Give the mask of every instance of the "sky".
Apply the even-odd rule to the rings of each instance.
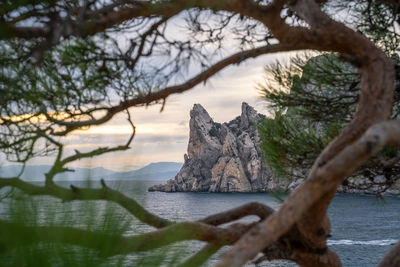
[[[257,83],[263,82],[264,66],[276,61],[277,55],[267,55],[254,59],[250,59],[237,66],[231,66],[209,79],[206,85],[202,84],[184,93],[170,96],[167,100],[164,111],[160,112],[160,105],[130,109],[133,121],[136,127],[136,134],[129,150],[121,152],[115,152],[75,163],[71,166],[80,167],[96,167],[101,166],[105,168],[117,171],[125,171],[140,168],[152,162],[168,161],[183,162],[183,157],[186,152],[189,136],[189,116],[191,108],[197,103],[201,104],[215,121],[220,123],[229,121],[241,114],[241,103],[246,102],[252,106],[260,113],[267,114],[266,102],[261,99],[260,93],[256,88]],[[75,148],[83,152],[101,146],[108,146],[124,144],[129,137],[131,129],[125,118],[126,114],[119,114],[110,122],[101,126],[93,127],[88,130],[73,133],[67,140],[66,153],[71,153]],[[49,158],[37,158],[29,162],[29,164],[52,164]]]
[[[209,79],[206,84],[200,84],[187,92],[168,97],[163,112],[160,112],[161,105],[129,109],[136,128],[136,134],[129,150],[118,152],[114,152],[72,163],[69,167],[102,167],[116,171],[125,171],[137,169],[153,162],[167,161],[172,162],[182,162],[187,149],[189,137],[189,127],[190,111],[194,104],[201,104],[215,121],[221,123],[229,121],[240,115],[242,102],[246,102],[255,108],[259,113],[268,114],[267,105],[256,88],[257,84],[263,81],[264,73],[264,67],[280,59],[286,58],[287,53],[266,55],[244,61],[239,65],[229,66]],[[86,152],[100,147],[124,145],[129,138],[132,130],[125,118],[126,114],[122,113],[117,115],[108,123],[98,126],[93,126],[89,129],[84,131],[77,131],[70,134],[64,142],[64,156],[72,155],[77,149],[81,152]],[[185,14],[176,16],[169,24],[165,34],[173,39],[179,38],[188,34],[185,24]],[[54,155],[50,157],[37,157],[30,160],[27,165],[53,165]],[[120,46],[130,44],[131,36],[127,34],[114,36]],[[228,50],[236,48],[234,39],[234,35],[226,44],[225,50],[229,53],[233,52]],[[4,155],[0,154],[0,165],[4,164]],[[212,20],[206,22],[213,24]]]
[[[266,55],[244,61],[239,65],[230,66],[221,71],[203,83],[184,93],[168,96],[163,112],[160,112],[161,105],[131,108],[130,112],[136,128],[136,134],[129,150],[105,154],[100,156],[71,163],[68,167],[102,167],[116,171],[127,171],[137,169],[151,163],[164,161],[173,162],[182,162],[187,149],[189,137],[189,127],[190,111],[194,104],[201,104],[215,121],[221,123],[229,121],[240,115],[242,102],[246,102],[255,108],[259,113],[268,114],[267,104],[261,97],[260,93],[256,88],[258,83],[263,83],[264,67],[287,57],[288,53]],[[100,147],[124,145],[129,138],[132,130],[126,119],[126,114],[122,113],[117,115],[108,123],[98,126],[93,126],[89,129],[84,131],[77,131],[70,134],[64,142],[64,156],[72,155],[77,149],[81,152],[86,152]],[[53,165],[54,155],[47,157],[37,157],[28,161],[27,165]],[[179,36],[182,30],[182,18],[178,17],[171,29],[172,35]],[[0,165],[7,165],[4,155],[0,154]],[[120,39],[122,44],[126,37]]]
[[[268,114],[267,104],[261,97],[260,93],[256,88],[258,83],[262,83],[264,75],[264,67],[286,57],[287,53],[260,56],[255,59],[249,59],[238,65],[229,66],[209,79],[206,84],[201,84],[186,92],[168,97],[163,112],[160,112],[161,105],[129,109],[136,128],[136,134],[129,150],[105,154],[100,156],[71,163],[68,167],[102,167],[116,171],[125,171],[137,169],[153,162],[167,161],[172,162],[182,162],[187,149],[189,137],[189,127],[190,111],[194,104],[201,104],[215,121],[221,123],[229,121],[240,115],[242,102],[246,102],[255,108],[259,113]],[[126,119],[126,114],[122,113],[117,115],[108,123],[98,126],[93,126],[89,129],[84,131],[77,131],[70,134],[64,142],[64,156],[72,155],[77,149],[81,152],[86,152],[100,147],[124,145],[129,138],[132,130]],[[168,33],[175,37],[185,33],[184,23],[182,17],[178,16],[173,22]],[[37,157],[30,160],[27,165],[53,165],[54,155],[47,157]],[[129,36],[115,36],[122,46]],[[4,165],[4,155],[0,154],[0,165]]]

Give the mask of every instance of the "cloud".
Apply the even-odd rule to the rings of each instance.
[[[113,153],[74,163],[74,166],[101,166],[115,170],[119,170],[133,166],[143,166],[149,163],[159,161],[173,161],[182,162],[184,153],[186,153],[189,131],[190,110],[196,102],[202,104],[216,122],[227,122],[241,114],[241,102],[246,102],[255,107],[256,110],[262,113],[268,113],[265,103],[259,98],[259,93],[255,88],[257,83],[263,80],[264,66],[275,61],[278,56],[263,56],[253,60],[248,60],[238,66],[230,66],[204,84],[199,85],[187,92],[181,94],[173,95],[168,98],[163,112],[160,112],[161,105],[135,108],[131,108],[130,110],[137,132],[130,149],[126,151]],[[109,122],[101,126],[93,127],[86,131],[77,131],[65,139],[67,145],[65,155],[72,153],[74,148],[84,151],[96,148],[100,146],[109,146],[123,144],[127,141],[132,130],[126,119],[126,114],[118,114]],[[53,161],[49,158],[43,158],[30,161],[36,164],[49,164]]]

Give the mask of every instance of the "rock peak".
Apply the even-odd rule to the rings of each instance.
[[[255,111],[253,107],[244,102],[242,105],[242,111],[240,116],[230,122],[221,124],[213,121],[205,109],[199,104],[195,104],[190,112],[190,135],[187,153],[184,157],[185,159],[184,164],[174,180],[169,180],[166,185],[159,185],[151,187],[149,190],[173,192],[177,191],[210,192],[263,192],[271,189],[271,187],[276,187],[273,180],[272,173],[262,158],[262,154],[259,147],[259,139],[255,125],[263,116]]]
[[[241,108],[242,109],[241,116],[240,128],[243,129],[245,129],[252,126],[258,122],[262,117],[262,115],[258,114],[256,110],[245,102],[243,102]]]
[[[244,110],[249,107],[252,108],[247,102],[242,102],[241,108],[243,113],[243,109]]]
[[[195,105],[194,103],[192,110],[194,110],[200,112],[207,112],[201,104],[197,103]]]
[[[203,106],[200,104],[194,104],[193,108],[191,109],[190,114],[191,119],[194,118],[199,117],[203,117],[203,119],[208,120],[212,120],[210,116]]]
[[[243,101],[241,115],[229,122],[221,124],[213,122],[205,109],[199,104],[195,104],[190,113],[190,135],[187,152],[184,156],[184,164],[174,180],[168,180],[166,184],[152,186],[149,191],[175,192],[179,191],[194,192],[256,192],[293,190],[305,181],[302,179],[280,179],[274,175],[262,158],[262,154],[259,145],[259,138],[256,125],[264,116],[256,112],[252,107]],[[346,185],[342,184],[338,187],[338,192],[372,194],[387,194],[400,195],[400,176],[396,175],[393,181],[389,181],[385,176],[379,175],[375,177],[360,176],[349,177],[346,181]],[[302,176],[306,170],[293,170],[294,176]]]

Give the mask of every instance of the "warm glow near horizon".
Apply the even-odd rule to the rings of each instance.
[[[74,131],[74,135],[127,135],[132,134],[133,129],[128,123],[126,124],[108,125],[104,125],[92,127],[86,130],[78,130]],[[173,134],[174,135],[179,132],[186,129],[186,126],[169,123],[149,123],[147,124],[139,124],[135,125],[136,130],[136,134],[160,134],[160,130],[162,129],[162,133],[165,135]]]
[[[74,163],[74,167],[85,166],[100,166],[115,170],[138,168],[153,162],[170,161],[182,162],[186,151],[189,138],[189,129],[190,111],[194,104],[200,103],[215,121],[221,123],[229,121],[240,115],[242,102],[246,102],[255,108],[260,113],[268,113],[265,102],[260,99],[260,95],[256,88],[257,84],[263,80],[264,66],[275,61],[277,56],[264,56],[257,59],[244,62],[238,66],[231,66],[211,79],[206,84],[202,84],[182,94],[173,95],[167,99],[164,111],[160,112],[161,105],[132,108],[130,110],[132,120],[136,128],[136,134],[130,149],[125,151],[111,153]],[[109,122],[103,125],[93,126],[86,130],[76,130],[66,137],[65,156],[73,154],[76,148],[82,152],[106,146],[111,147],[125,144],[133,129],[126,120],[125,114],[118,114]],[[52,164],[53,159],[49,158],[35,158],[27,164]]]

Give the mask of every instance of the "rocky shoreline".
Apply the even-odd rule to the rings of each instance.
[[[263,159],[259,144],[260,140],[257,131],[256,126],[265,116],[256,112],[253,107],[243,102],[241,115],[231,121],[222,124],[214,122],[205,109],[199,104],[195,104],[190,113],[190,135],[187,152],[184,156],[184,164],[174,180],[168,180],[166,184],[161,184],[150,187],[148,191],[177,192],[257,192],[280,191],[292,191],[304,181],[304,179],[284,179],[275,176]],[[400,195],[400,175],[388,178],[382,175],[370,176],[356,176],[348,178],[338,189],[338,193],[379,194]]]

